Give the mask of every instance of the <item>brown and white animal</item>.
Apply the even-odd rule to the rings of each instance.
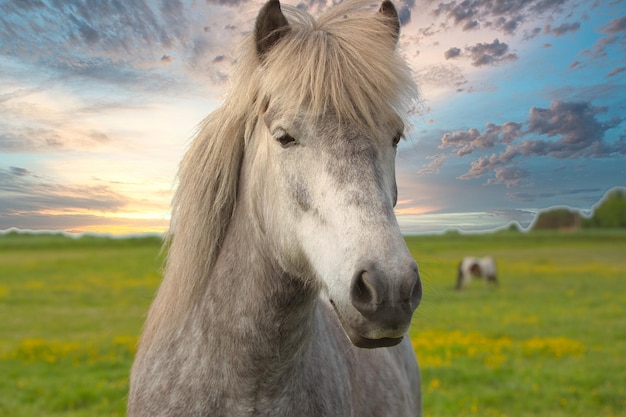
[[[406,334],[423,293],[417,267],[403,240],[393,210],[397,196],[394,162],[411,99],[417,94],[409,69],[396,50],[399,22],[395,7],[387,0],[373,9],[369,2],[350,0],[338,5],[316,20],[294,7],[282,7],[277,0],[271,0],[260,10],[254,31],[246,38],[236,69],[233,86],[223,105],[207,117],[181,164],[169,239],[169,250],[163,282],[150,309],[131,372],[128,417],[223,416],[320,417],[419,416],[421,412],[420,376],[413,348]]]
[[[496,263],[492,257],[485,257],[481,258],[471,257],[465,257],[459,264],[456,286],[456,290],[459,290],[471,282],[472,277],[481,278],[485,279],[486,283],[498,284]]]

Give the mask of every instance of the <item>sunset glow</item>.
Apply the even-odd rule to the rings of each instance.
[[[453,2],[397,0],[402,27],[399,47],[413,69],[422,97],[397,156],[398,203],[395,210],[402,230],[407,233],[439,232],[452,228],[470,231],[498,228],[516,222],[526,228],[537,211],[560,204],[587,211],[613,186],[626,186],[626,11],[623,2],[591,2],[523,0],[508,1],[506,10],[493,1]],[[216,2],[180,1],[170,8],[157,1],[111,3],[75,1],[9,2],[0,6],[0,214],[0,231],[12,228],[118,234],[163,232],[168,228],[171,199],[176,186],[176,169],[200,121],[219,105],[228,85],[228,76],[236,59],[236,44],[248,33],[262,2],[231,0]],[[287,2],[318,14],[333,2]]]

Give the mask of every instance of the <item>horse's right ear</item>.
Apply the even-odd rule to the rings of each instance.
[[[260,11],[255,24],[255,38],[257,53],[261,59],[282,37],[288,33],[290,29],[289,24],[282,12],[279,0],[269,0]]]

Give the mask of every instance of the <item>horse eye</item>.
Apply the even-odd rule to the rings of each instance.
[[[396,147],[399,143],[403,135],[401,132],[399,132],[393,137],[393,141],[392,142],[394,147]]]
[[[293,145],[296,143],[295,138],[294,138],[290,135],[286,133],[284,135],[280,136],[277,140],[283,148],[285,148]]]

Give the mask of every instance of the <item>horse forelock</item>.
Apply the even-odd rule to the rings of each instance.
[[[381,121],[407,117],[409,108],[417,97],[417,90],[410,69],[396,50],[396,35],[385,14],[377,13],[370,0],[345,1],[330,9],[316,20],[304,11],[288,6],[282,6],[291,29],[264,58],[261,69],[259,94],[269,98],[270,102],[287,114],[316,118],[322,115],[333,114],[341,121],[373,131],[381,129]]]

